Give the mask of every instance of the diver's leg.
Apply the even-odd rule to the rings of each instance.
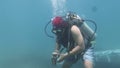
[[[93,62],[89,61],[90,60],[85,60],[84,63],[84,67],[87,68],[93,68]]]
[[[94,51],[93,53],[94,47],[91,47],[87,49],[83,56],[84,67],[87,68],[93,68],[94,64],[93,66],[94,60]]]

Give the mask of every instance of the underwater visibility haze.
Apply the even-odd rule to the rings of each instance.
[[[119,28],[120,22],[119,16],[120,8],[120,1],[118,0],[0,0],[0,68],[60,68],[61,64],[59,64],[56,66],[52,66],[51,63],[51,55],[54,48],[55,43],[55,39],[54,38],[50,38],[45,35],[44,30],[45,25],[50,21],[52,17],[59,15],[63,15],[69,11],[72,11],[76,13],[85,19],[90,19],[95,21],[97,25],[97,35],[95,51],[95,68],[120,68],[120,41],[119,43],[120,35],[120,26]],[[74,65],[73,64],[73,68],[84,68],[80,60],[79,62]],[[47,29],[47,31],[50,35],[54,36],[51,32],[51,25],[49,25]]]

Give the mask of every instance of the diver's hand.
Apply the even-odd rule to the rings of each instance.
[[[63,53],[65,54],[60,54],[58,60],[57,58],[57,62],[61,62],[66,58],[68,57],[68,53]]]

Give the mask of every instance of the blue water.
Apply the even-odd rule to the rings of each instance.
[[[98,27],[97,34],[97,41],[96,45],[95,50],[96,57],[95,68],[120,68],[120,64],[119,66],[120,60],[120,41],[119,43],[120,35],[120,26],[119,28],[120,22],[119,15],[120,9],[119,5],[120,1],[118,0],[0,0],[0,68],[60,68],[60,63],[57,67],[53,67],[50,62],[51,53],[52,53],[55,41],[55,39],[52,39],[47,37],[44,32],[44,27],[47,23],[53,16],[66,14],[67,11],[71,11],[75,12],[81,16],[83,18],[91,19],[95,21],[96,21]],[[74,65],[74,68],[80,68],[81,65],[82,67],[82,63],[81,62]],[[50,33],[51,32],[48,32],[52,35],[54,35]],[[48,31],[50,31],[49,27]]]

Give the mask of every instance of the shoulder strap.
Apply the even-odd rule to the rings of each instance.
[[[71,31],[69,30],[71,30],[71,26],[69,24],[68,26],[68,42],[67,46],[68,44],[67,49],[67,51],[68,53],[71,47],[70,42],[70,35]]]

